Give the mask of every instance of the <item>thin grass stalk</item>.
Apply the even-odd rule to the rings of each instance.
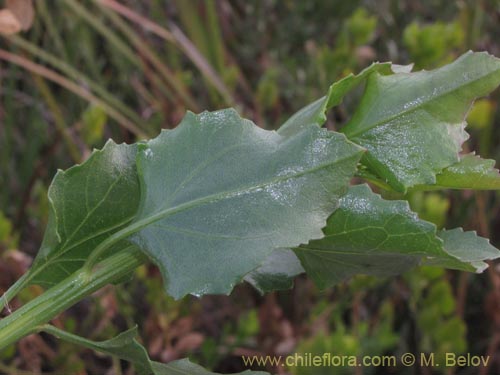
[[[64,0],[64,3],[76,14],[83,19],[103,36],[115,48],[125,57],[136,66],[141,66],[141,62],[133,50],[123,41],[117,36],[115,32],[104,24],[100,19],[90,12],[84,7],[74,0]]]
[[[81,154],[75,142],[70,135],[61,110],[49,87],[41,76],[34,73],[32,74],[35,84],[37,87],[52,114],[55,126],[57,130],[61,135],[65,143],[69,153],[74,163],[80,163],[82,158]]]
[[[127,118],[103,101],[84,88],[80,86],[54,71],[33,62],[25,58],[2,49],[0,49],[0,60],[4,60],[17,65],[31,72],[39,75],[51,81],[56,83],[93,104],[102,107],[107,114],[125,128],[140,138],[147,138],[147,134]]]
[[[177,78],[174,72],[170,70],[170,68],[163,63],[156,53],[139,37],[136,34],[116,13],[103,8],[103,11],[110,20],[131,42],[134,46],[151,64],[158,72],[168,85],[172,88],[175,93],[189,109],[199,112],[200,110],[198,105],[192,96],[185,84]]]
[[[99,4],[110,9],[127,19],[138,24],[146,30],[172,44],[181,50],[191,61],[198,69],[207,80],[219,93],[227,105],[234,106],[234,100],[230,91],[216,71],[203,55],[189,39],[174,23],[170,23],[170,31],[122,4],[114,0],[93,0]]]
[[[107,102],[110,106],[115,108],[132,121],[139,127],[143,120],[141,118],[137,113],[125,105],[102,86],[71,66],[61,59],[54,55],[53,55],[21,37],[14,35],[6,38],[12,43],[28,52],[34,56],[56,68],[70,78],[87,86],[102,98],[103,101]]]

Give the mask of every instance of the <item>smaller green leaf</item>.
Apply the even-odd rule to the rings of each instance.
[[[67,332],[50,325],[46,325],[42,327],[42,331],[53,335],[68,342],[72,343],[103,353],[114,356],[132,363],[139,375],[221,375],[210,372],[201,367],[192,363],[187,359],[174,361],[167,364],[151,361],[145,348],[136,340],[137,334],[137,327],[132,328],[124,332],[109,340],[98,342],[87,339]],[[270,375],[265,372],[247,370],[241,373],[232,375]]]
[[[136,340],[137,334],[137,326],[126,331],[109,340],[98,342],[87,339],[67,332],[50,325],[46,325],[41,328],[45,332],[53,335],[58,338],[93,350],[123,359],[132,363],[137,371],[140,375],[147,375],[156,374],[147,352],[145,348]]]
[[[440,239],[436,237],[436,227],[432,224],[419,219],[415,213],[411,211],[406,201],[387,201],[372,192],[367,185],[352,186],[347,194],[340,200],[340,207],[330,217],[324,230],[325,237],[294,249],[306,271],[320,288],[326,288],[356,274],[366,274],[384,276],[401,273],[417,265],[424,256],[446,257]]]
[[[462,228],[455,228],[457,229],[439,231],[438,235],[444,242],[444,250],[453,257],[440,257],[428,259],[425,264],[442,267],[479,273],[485,270],[489,266],[484,260],[492,260],[500,257],[500,251],[491,245],[488,239],[478,236],[474,231],[464,232]]]
[[[495,160],[483,159],[473,153],[462,156],[459,162],[452,165],[436,176],[436,184],[432,185],[422,185],[414,187],[419,190],[450,189],[498,190],[500,189],[500,175],[498,170],[494,168],[495,164]]]
[[[293,115],[279,128],[278,133],[284,136],[290,136],[295,134],[307,127],[312,125],[321,126],[327,121],[326,112],[330,109],[340,104],[347,93],[365,81],[368,76],[375,71],[381,74],[392,74],[391,63],[375,63],[365,69],[357,75],[351,74],[332,84],[329,89],[327,95],[304,107]]]
[[[247,275],[244,279],[257,289],[262,294],[277,290],[283,290],[290,289],[293,285],[293,281],[296,276],[305,272],[296,255],[290,249],[277,249],[267,258],[261,266]]]

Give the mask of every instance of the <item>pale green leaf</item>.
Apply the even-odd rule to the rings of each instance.
[[[142,229],[131,238],[159,267],[169,294],[178,299],[186,294],[227,293],[247,274],[258,267],[275,249],[296,246],[313,238],[320,238],[327,218],[337,207],[339,198],[345,191],[363,151],[339,134],[314,127],[307,128],[292,137],[284,137],[273,131],[262,130],[249,121],[240,118],[233,109],[195,115],[189,112],[179,126],[140,146],[138,157],[142,202],[132,227]]]
[[[500,84],[500,60],[485,53],[473,53],[469,52],[450,64],[436,70],[397,74],[385,76],[375,73],[369,75],[364,95],[357,110],[349,122],[342,130],[350,139],[368,150],[363,160],[366,165],[394,188],[403,192],[409,187],[420,184],[433,184],[437,181],[435,175],[458,161],[458,154],[467,135],[464,130],[466,114],[474,99],[488,94]]]

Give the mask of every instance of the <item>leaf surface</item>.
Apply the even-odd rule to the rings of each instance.
[[[350,139],[368,150],[363,160],[366,165],[398,191],[404,192],[409,187],[420,184],[433,184],[437,181],[435,175],[447,167],[458,162],[458,155],[462,144],[468,137],[464,130],[466,114],[474,99],[488,94],[500,84],[500,60],[485,53],[475,53],[469,52],[450,64],[436,70],[411,73],[402,73],[385,76],[373,72],[368,78],[365,93],[357,110],[349,122],[341,131]]]
[[[133,226],[141,229],[131,238],[159,267],[169,294],[178,299],[187,294],[228,293],[246,274],[255,269],[276,249],[296,246],[313,238],[320,238],[327,218],[338,205],[338,200],[345,191],[363,150],[346,140],[343,135],[314,127],[307,128],[290,138],[281,136],[275,132],[262,130],[249,121],[240,118],[233,109],[195,115],[189,112],[179,126],[140,146],[138,157],[142,201]]]
[[[100,150],[94,151],[87,161],[64,171],[58,171],[48,191],[51,208],[44,239],[29,274],[28,280],[47,287],[57,283],[82,266],[91,251],[102,241],[128,224],[134,217],[138,207],[140,198],[139,185],[135,163],[137,146],[122,144],[118,145],[110,141]],[[115,246],[120,247],[124,245],[122,241]]]

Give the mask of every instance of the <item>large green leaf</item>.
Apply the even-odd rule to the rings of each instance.
[[[97,342],[72,334],[49,325],[45,325],[42,330],[66,341],[106,354],[114,356],[132,363],[135,369],[139,375],[220,375],[206,370],[200,366],[192,363],[187,359],[174,361],[167,364],[151,361],[145,348],[136,340],[137,334],[137,326],[122,333],[111,339]],[[241,373],[232,375],[270,375],[264,372],[247,370]]]
[[[423,256],[447,256],[442,249],[442,243],[436,236],[436,227],[432,224],[419,219],[415,213],[411,211],[406,201],[387,201],[372,192],[367,185],[352,186],[348,193],[341,199],[340,206],[330,218],[324,231],[325,238],[311,241],[306,245],[302,245],[294,249],[306,271],[321,288],[329,287],[355,274],[392,275],[403,272],[418,264]]]
[[[109,140],[102,150],[94,151],[87,161],[64,171],[58,171],[49,189],[48,195],[51,206],[48,224],[43,242],[26,280],[46,286],[50,286],[60,281],[82,266],[90,252],[103,240],[122,228],[133,219],[139,204],[139,184],[135,165],[136,147],[123,144],[118,145]],[[115,246],[123,246],[120,242]]]
[[[304,107],[293,115],[278,129],[278,133],[284,136],[290,136],[295,134],[305,128],[312,125],[321,126],[327,121],[326,112],[330,109],[340,104],[347,93],[366,80],[369,75],[374,72],[378,72],[382,74],[392,74],[391,63],[374,63],[357,75],[351,74],[336,82],[330,86],[327,95]]]
[[[365,93],[357,110],[349,122],[342,130],[350,139],[369,150],[363,159],[365,164],[398,191],[404,191],[409,187],[419,184],[433,184],[437,181],[435,175],[458,161],[458,154],[467,135],[464,130],[466,114],[474,98],[486,95],[500,84],[500,60],[485,53],[473,53],[469,52],[450,64],[436,70],[413,73],[403,73],[385,76],[375,73],[368,77]]]
[[[438,189],[463,189],[486,190],[500,190],[500,175],[498,170],[494,168],[495,164],[494,160],[483,159],[473,153],[462,156],[459,162],[448,167],[436,176],[436,183],[433,185],[423,185],[414,187],[417,189],[431,190]]]
[[[138,158],[142,200],[133,227],[142,229],[131,239],[143,249],[160,268],[168,292],[177,299],[187,294],[227,293],[248,273],[256,268],[277,248],[296,246],[311,239],[323,237],[321,229],[338,204],[339,197],[343,195],[352,176],[363,150],[346,140],[343,135],[311,126],[292,137],[284,137],[273,131],[262,130],[249,121],[240,118],[233,109],[195,115],[189,112],[179,126],[140,146]]]

